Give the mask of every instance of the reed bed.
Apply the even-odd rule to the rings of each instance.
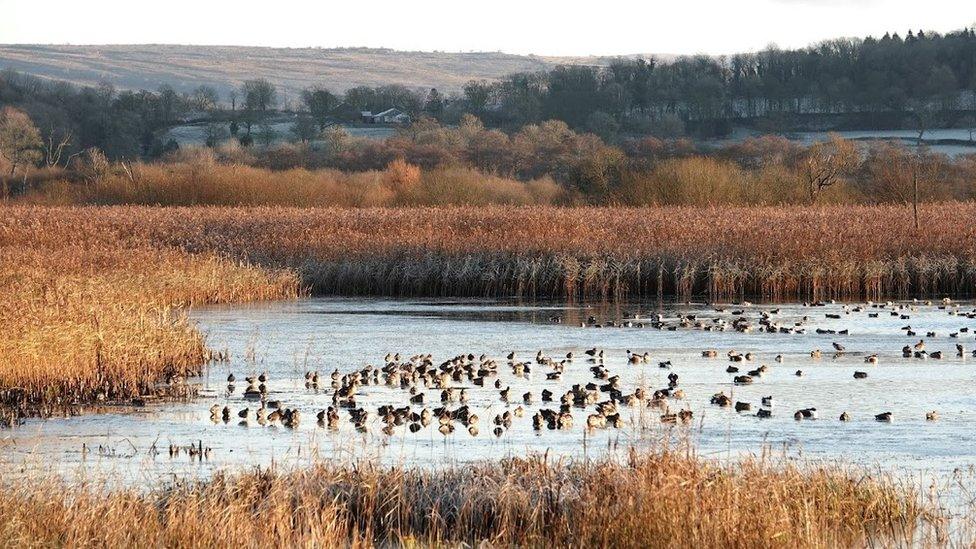
[[[133,238],[159,246],[197,253],[212,253],[268,267],[290,269],[317,293],[545,298],[560,297],[612,298],[695,297],[722,300],[756,297],[774,300],[867,299],[973,295],[976,272],[976,203],[952,203],[922,205],[922,229],[916,230],[907,208],[892,206],[754,207],[715,208],[677,207],[623,208],[486,207],[341,209],[337,208],[209,208],[159,209],[135,207],[93,208],[9,207],[0,225],[7,238],[26,242],[52,224],[70,225],[87,239]]]
[[[553,462],[541,455],[449,468],[385,467],[369,463],[322,465],[292,471],[262,470],[236,475],[218,474],[209,481],[178,483],[148,491],[108,490],[97,484],[67,485],[60,481],[34,481],[27,487],[10,482],[0,487],[0,534],[6,546],[162,546],[170,547],[361,546],[410,546],[469,545],[557,547],[820,547],[907,544],[929,537],[938,541],[938,518],[922,506],[915,490],[888,480],[842,470],[785,465],[757,459],[722,466],[677,452],[632,453],[624,460]]]
[[[0,233],[0,281],[4,296],[0,303],[0,406],[4,409],[0,422],[8,423],[23,415],[71,412],[77,405],[164,396],[189,396],[189,389],[182,380],[197,373],[211,356],[200,333],[188,322],[183,307],[192,305],[290,297],[298,293],[298,281],[292,274],[240,264],[211,254],[192,254],[170,247],[154,247],[150,242],[125,234],[94,234],[98,229],[76,218],[52,219],[40,225],[27,220],[20,234],[11,233],[7,224]]]
[[[25,413],[51,413],[83,403],[123,400],[185,390],[182,379],[197,372],[209,355],[202,338],[185,319],[185,306],[292,297],[309,288],[316,293],[545,298],[651,298],[704,296],[715,301],[753,296],[775,300],[838,299],[973,295],[976,269],[976,203],[947,203],[922,206],[923,228],[917,231],[903,208],[883,206],[700,208],[607,208],[491,207],[360,209],[90,207],[7,206],[0,209],[0,281],[5,297],[0,303],[0,398],[7,420]]]

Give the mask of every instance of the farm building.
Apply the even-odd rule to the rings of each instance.
[[[409,115],[397,108],[391,108],[375,114],[370,111],[363,111],[361,114],[362,121],[365,123],[378,124],[408,124],[411,120]]]

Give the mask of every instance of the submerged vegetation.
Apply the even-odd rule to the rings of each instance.
[[[552,462],[541,456],[443,469],[384,467],[370,464],[320,465],[297,471],[258,471],[235,476],[220,474],[205,483],[186,482],[146,492],[108,491],[92,485],[80,487],[34,481],[26,492],[15,482],[0,487],[0,534],[7,545],[130,546],[282,546],[312,544],[322,546],[430,546],[487,543],[506,546],[741,547],[813,547],[907,543],[925,536],[938,540],[937,519],[921,505],[917,492],[891,481],[834,469],[796,467],[756,459],[723,467],[681,452],[631,453],[625,462],[608,461]]]

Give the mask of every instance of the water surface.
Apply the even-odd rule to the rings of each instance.
[[[693,441],[702,455],[722,458],[761,453],[764,448],[794,458],[861,464],[914,475],[947,475],[976,465],[976,442],[971,432],[976,416],[976,360],[972,356],[976,321],[965,316],[973,307],[916,304],[892,317],[889,309],[844,310],[840,303],[821,307],[774,305],[726,306],[723,312],[704,304],[633,303],[613,305],[531,304],[470,300],[311,299],[302,301],[200,309],[191,312],[213,348],[229,350],[231,361],[212,365],[199,382],[200,398],[191,402],[160,404],[68,418],[34,419],[0,434],[7,474],[50,468],[69,475],[108,475],[138,484],[185,475],[206,475],[218,469],[372,456],[393,463],[436,465],[541,452],[556,456],[595,457],[630,446],[656,446],[664,439]],[[392,437],[383,434],[375,413],[366,433],[356,432],[344,411],[338,432],[317,426],[314,414],[331,403],[330,371],[350,372],[367,364],[382,366],[386,353],[432,354],[435,364],[459,354],[489,355],[499,360],[501,384],[512,387],[513,403],[503,403],[491,380],[483,388],[469,386],[469,406],[482,418],[480,435],[472,438],[462,426],[446,438],[437,431],[437,422],[415,434],[400,426]],[[594,381],[583,351],[595,347],[605,350],[604,366],[621,377],[624,394],[641,385],[651,390],[667,386],[669,373],[676,373],[686,398],[668,401],[671,410],[692,409],[695,420],[688,426],[661,425],[659,409],[621,407],[626,426],[587,433],[583,426],[592,408],[574,411],[575,427],[569,431],[533,430],[530,417],[540,407],[559,407],[538,401],[543,388],[560,394],[574,384]],[[304,412],[298,428],[238,423],[237,410],[258,405],[242,398],[243,381],[229,394],[226,379],[231,372],[239,379],[266,371],[271,399]],[[756,327],[760,311],[774,311],[771,320],[784,327],[803,322],[804,334],[722,331],[680,326],[673,331],[635,325],[660,312],[666,325],[677,326],[677,314],[694,315],[706,326],[744,316]],[[533,361],[539,350],[559,360],[572,351],[577,355],[560,381],[548,381],[541,365],[526,379],[514,377],[504,357],[514,350],[519,360]],[[397,387],[363,386],[358,402],[372,412],[381,404],[407,405],[408,394]],[[754,361],[735,364],[744,372],[765,363],[769,371],[751,385],[733,386],[727,351],[753,352]],[[492,417],[521,404],[527,413],[499,438],[492,434]],[[901,348],[925,338],[928,351],[943,350],[943,360],[903,358]],[[711,405],[708,398],[719,390],[754,407],[748,414]],[[195,444],[211,449],[208,460],[199,460],[183,452],[171,458],[168,447]],[[233,421],[212,423],[209,409],[214,403],[234,410]],[[762,396],[774,396],[771,419],[756,418]],[[625,351],[650,352],[649,364],[628,365]],[[795,421],[795,410],[816,406],[820,420]],[[580,327],[592,317],[596,324],[632,319],[633,327]],[[320,371],[323,379],[319,389],[306,388],[305,372]],[[427,390],[428,408],[439,406],[439,390]],[[895,421],[881,424],[874,415],[893,411]],[[521,394],[531,390],[535,403],[522,405]],[[865,364],[865,355],[878,353],[879,365]],[[702,358],[702,349],[717,349],[718,358]],[[926,411],[939,411],[939,421],[926,421]],[[842,343],[846,352],[833,355],[833,342]],[[847,335],[817,333],[817,329],[851,332]],[[956,343],[967,346],[965,356],[956,356]],[[853,420],[841,423],[837,417],[846,410]],[[855,370],[868,372],[867,379],[853,379]],[[810,357],[812,349],[824,350],[820,360]],[[906,336],[906,324],[920,335]]]

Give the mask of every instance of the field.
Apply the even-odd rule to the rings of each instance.
[[[338,93],[359,85],[376,86],[399,84],[414,88],[436,88],[445,92],[458,92],[467,81],[474,79],[496,79],[515,72],[535,72],[549,69],[561,63],[606,64],[609,60],[593,57],[559,58],[492,53],[404,52],[385,49],[354,48],[338,49],[242,47],[238,46],[126,45],[73,46],[58,45],[1,45],[0,50],[0,69],[11,69],[80,85],[95,85],[106,81],[121,89],[156,89],[162,84],[168,84],[178,91],[190,91],[200,85],[212,85],[223,95],[245,79],[264,78],[276,83],[290,97],[295,97],[306,87],[323,85]]]

